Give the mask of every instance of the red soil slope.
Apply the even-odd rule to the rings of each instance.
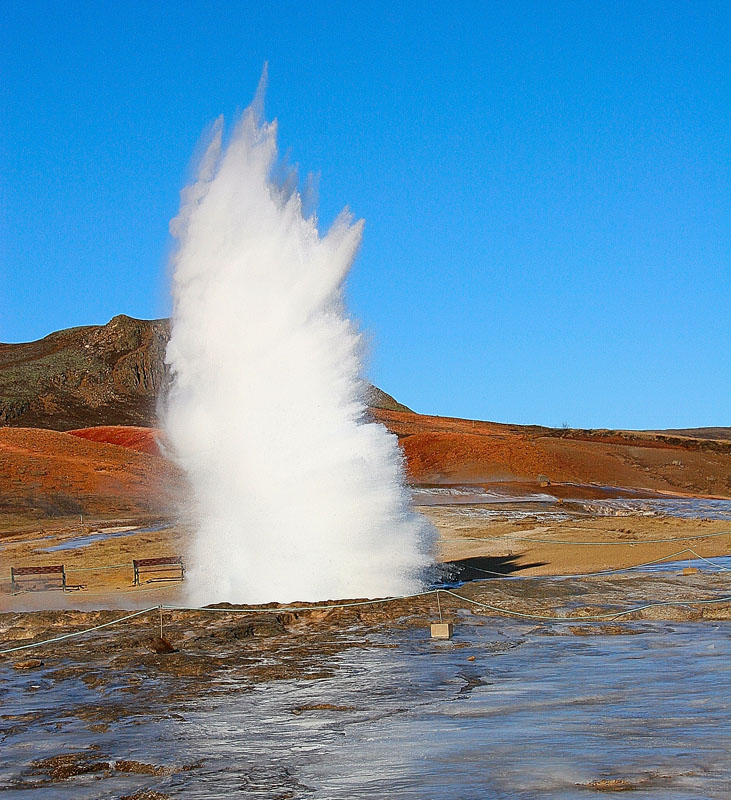
[[[657,434],[614,431],[568,431],[425,416],[403,411],[371,410],[373,415],[399,437],[411,480],[418,483],[486,483],[510,480],[533,492],[540,474],[550,478],[554,494],[561,495],[561,483],[604,485],[663,492],[731,497],[731,443]],[[68,516],[72,514],[123,515],[168,513],[181,493],[182,475],[158,452],[159,431],[151,428],[106,426],[64,433],[40,429],[0,427],[0,515],[44,517]],[[565,491],[576,496],[577,488],[571,487]]]
[[[731,442],[711,441],[643,432],[563,430],[427,416],[394,411],[372,410],[373,416],[398,435],[411,479],[420,483],[443,483],[509,481],[528,481],[535,483],[539,475],[545,475],[553,482],[596,484],[654,491],[731,497]]]
[[[596,484],[661,492],[686,493],[724,497],[731,496],[731,444],[642,432],[562,430],[429,416],[393,410],[371,409],[372,416],[397,434],[406,459],[409,476],[416,483],[486,483],[498,481],[527,482],[535,486],[539,475],[546,476],[554,483]],[[156,445],[161,433],[153,429],[114,427],[102,427],[72,433],[136,449]]]
[[[53,517],[84,513],[97,515],[167,513],[182,479],[175,467],[162,457],[50,430],[0,427],[0,513]]]
[[[159,447],[160,433],[157,429],[129,426],[99,426],[68,431],[69,434],[95,442],[103,442],[158,456],[161,452]]]

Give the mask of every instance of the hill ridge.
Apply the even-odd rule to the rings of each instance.
[[[53,332],[36,341],[21,343],[0,343],[0,425],[15,427],[32,427],[62,431],[98,426],[114,425],[153,427],[157,426],[157,403],[170,381],[170,371],[163,361],[170,332],[170,321],[166,318],[143,320],[120,314],[104,325],[78,326]],[[368,401],[372,408],[401,411],[409,410],[377,387],[370,387]]]

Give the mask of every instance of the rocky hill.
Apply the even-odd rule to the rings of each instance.
[[[160,449],[156,405],[171,379],[163,361],[169,334],[168,320],[143,321],[119,315],[105,325],[80,327],[56,332],[34,343],[0,344],[0,532],[46,519],[83,513],[112,518],[167,513],[183,489],[184,479]],[[727,429],[715,428],[664,432],[562,429],[511,425],[414,414],[382,391],[371,387],[371,414],[398,436],[411,482],[419,484],[512,484],[514,492],[548,492],[563,498],[604,496],[607,487],[621,487],[632,492],[731,497],[731,444]]]
[[[170,377],[163,360],[170,331],[168,319],[140,320],[119,314],[104,326],[85,326],[58,331],[35,342],[15,344],[0,344],[0,426],[32,427],[63,431],[94,426],[155,426],[158,397],[165,391]],[[372,407],[389,410],[408,410],[386,393],[372,386],[369,400]]]

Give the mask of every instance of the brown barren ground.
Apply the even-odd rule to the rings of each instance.
[[[452,509],[432,507],[418,509],[429,517],[440,533],[439,560],[445,562],[457,562],[465,560],[486,571],[481,577],[489,577],[488,571],[521,577],[544,575],[570,575],[625,568],[660,559],[676,561],[696,558],[689,550],[705,558],[727,555],[731,550],[731,526],[727,521],[693,520],[664,517],[624,516],[578,518],[554,522],[508,521],[492,522],[456,515]]]
[[[190,533],[183,526],[170,524],[183,492],[183,478],[172,464],[156,452],[159,432],[153,429],[107,426],[64,433],[39,429],[0,428],[0,601],[5,608],[29,604],[135,606],[182,600],[180,584],[155,583],[133,588],[131,559],[185,554]],[[418,483],[498,485],[517,497],[538,492],[564,498],[672,494],[728,497],[731,472],[731,443],[634,432],[559,431],[417,415],[410,412],[375,410],[371,413],[399,436],[411,480]],[[574,574],[628,566],[666,557],[690,547],[704,558],[728,554],[731,537],[713,535],[731,528],[729,523],[639,516],[596,518],[574,510],[567,521],[544,522],[537,518],[498,522],[462,515],[456,507],[420,508],[433,521],[440,534],[439,559],[446,562],[468,561],[479,570],[521,575]],[[64,563],[70,584],[77,592],[8,595],[10,566],[31,566]],[[48,548],[101,531],[88,545],[48,552]],[[129,532],[121,529],[153,527],[162,520],[161,530]],[[552,510],[570,509],[557,500]],[[545,476],[550,484],[540,487],[539,476]],[[604,542],[602,547],[583,542]]]
[[[504,576],[573,575],[623,568],[661,559],[681,561],[699,556],[711,558],[731,553],[731,527],[728,522],[640,516],[578,519],[538,524],[534,521],[489,523],[455,515],[452,508],[419,508],[431,519],[439,533],[437,560],[468,571],[460,577],[473,579]],[[0,538],[0,610],[54,608],[130,608],[185,602],[183,583],[146,581],[140,587],[133,586],[132,559],[186,554],[190,532],[181,526],[163,527],[159,530],[128,530],[136,526],[157,528],[148,520],[119,520],[119,525],[68,525],[64,529],[45,530],[41,540],[37,531],[20,532]],[[9,566],[39,566],[64,563],[69,592],[25,592],[14,596],[10,595]],[[48,552],[47,548],[72,543],[95,530],[105,536],[83,547]]]

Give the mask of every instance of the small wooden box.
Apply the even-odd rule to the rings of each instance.
[[[699,569],[694,567],[685,567],[682,571],[683,576],[684,575],[691,575],[699,573]]]
[[[453,623],[431,623],[431,638],[436,639],[451,639],[453,632]]]

